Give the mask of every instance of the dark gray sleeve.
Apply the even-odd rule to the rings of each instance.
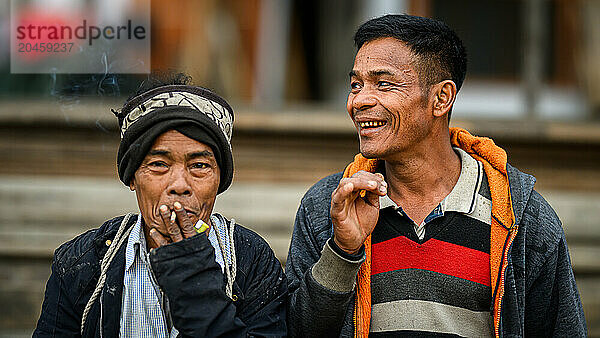
[[[529,289],[526,296],[525,315],[525,330],[526,336],[542,335],[549,337],[587,337],[586,324],[582,306],[572,270],[566,242],[563,235],[555,250],[547,259],[538,276]]]
[[[247,333],[247,325],[236,317],[236,308],[231,299],[225,294],[223,284],[223,275],[219,266],[214,257],[214,250],[207,237],[202,234],[157,248],[149,253],[152,268],[158,283],[169,299],[171,314],[174,326],[178,329],[181,337],[245,337]]]
[[[57,267],[56,253],[52,265],[50,277],[46,285],[45,297],[43,302],[42,309],[33,337],[48,337],[65,336],[76,337],[80,336],[80,329],[81,315],[76,312],[67,286],[64,282],[62,276],[59,272],[61,269]]]
[[[339,174],[328,184],[320,182],[312,188],[303,199],[297,213],[290,247],[286,264],[286,273],[288,281],[290,296],[288,306],[288,327],[290,336],[296,337],[339,336],[348,311],[352,311],[356,274],[365,256],[357,261],[348,260],[334,251],[328,243],[332,233],[329,211],[331,192],[339,180]]]
[[[215,259],[214,249],[205,235],[197,235],[179,242],[169,244],[154,250],[150,254],[151,264],[159,285],[168,297],[174,325],[179,331],[181,337],[283,337],[287,335],[285,322],[287,291],[286,279],[279,262],[266,242],[257,235],[238,226],[235,233],[236,243],[236,256],[238,265],[236,281],[242,289],[233,288],[237,299],[234,303],[225,293],[223,272]]]
[[[76,237],[72,240],[63,244],[55,250],[49,279],[46,284],[45,295],[39,320],[32,337],[81,337],[80,328],[83,309],[90,298],[97,281],[100,269],[99,264],[100,259],[93,248],[93,242],[97,233],[98,229],[94,229]],[[94,332],[99,312],[99,302],[96,302],[89,313],[85,332]]]
[[[538,224],[529,224],[530,230],[533,225],[537,228],[530,233],[536,240],[535,247],[530,250],[530,257],[528,261],[528,273],[536,277],[531,279],[526,288],[525,305],[525,336],[568,337],[587,337],[587,329],[582,306],[571,264],[566,239],[560,220],[550,206],[537,192],[533,192],[529,207],[534,210]],[[544,255],[535,255],[534,250]]]
[[[239,296],[235,303],[238,308],[238,317],[248,325],[248,337],[287,337],[286,318],[286,306],[288,297],[287,288],[287,281],[284,273],[281,264],[266,241],[257,234],[239,225],[236,228],[236,252],[238,271],[233,292]]]

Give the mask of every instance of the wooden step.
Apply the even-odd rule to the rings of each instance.
[[[137,212],[135,194],[115,179],[54,177],[0,176],[0,250],[3,254],[49,256],[57,245],[88,229],[95,228],[111,217],[129,212]],[[272,242],[279,259],[285,259],[296,212],[301,198],[308,188],[308,184],[258,183],[240,182],[233,184],[228,191],[218,196],[215,210],[256,231]],[[561,218],[569,241],[572,246],[572,254],[575,268],[600,270],[600,260],[593,259],[595,248],[600,248],[600,232],[597,228],[597,221],[600,217],[600,193],[561,191],[547,191],[543,194]]]

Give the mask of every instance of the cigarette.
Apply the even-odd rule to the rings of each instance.
[[[170,217],[171,222],[175,222],[176,218],[176,214],[173,210]]]

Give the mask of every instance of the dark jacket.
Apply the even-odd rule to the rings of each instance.
[[[533,188],[536,179],[508,165],[507,168],[515,220],[519,230],[509,250],[504,278],[505,292],[502,298],[499,335],[503,337],[552,336],[585,337],[587,332],[583,311],[572,270],[565,237],[560,221],[550,205]],[[290,300],[288,307],[288,324],[291,336],[302,337],[354,336],[353,320],[355,288],[350,291],[335,291],[317,282],[313,274],[313,268],[320,259],[325,243],[332,237],[333,229],[329,212],[332,192],[337,186],[343,174],[339,173],[324,178],[309,189],[303,198],[297,214],[286,266],[286,272],[289,284]],[[346,267],[344,271],[352,271]]]
[[[259,336],[279,337],[286,335],[285,319],[286,315],[285,303],[287,295],[286,281],[281,266],[268,245],[259,235],[237,224],[234,234],[234,239],[237,261],[237,274],[233,287],[233,301],[225,294],[225,278],[214,256],[214,249],[206,236],[199,235],[158,248],[150,253],[150,261],[154,274],[161,289],[168,296],[173,323],[183,337],[215,337],[219,336],[236,337]],[[44,302],[34,337],[59,336],[80,337],[80,327],[83,311],[97,283],[100,273],[100,262],[115,235],[123,216],[106,221],[100,228],[91,230],[60,246],[55,252],[51,275],[47,283]],[[107,271],[106,282],[99,297],[90,310],[83,332],[84,337],[115,337],[119,335],[126,247],[122,244]],[[132,216],[126,227],[131,227],[137,219]]]

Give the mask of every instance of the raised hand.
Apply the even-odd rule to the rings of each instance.
[[[356,253],[373,230],[378,220],[379,214],[379,197],[387,194],[387,185],[382,174],[363,171],[359,171],[350,177],[342,179],[332,194],[332,199],[330,211],[334,229],[334,241],[341,249],[348,253],[352,254]]]
[[[196,230],[193,223],[183,207],[178,201],[173,204],[173,211],[170,211],[166,205],[162,205],[159,209],[162,220],[168,232],[167,234],[162,234],[155,228],[150,229],[149,233],[151,238],[156,244],[159,247],[173,242],[177,242],[193,236],[197,234]]]

